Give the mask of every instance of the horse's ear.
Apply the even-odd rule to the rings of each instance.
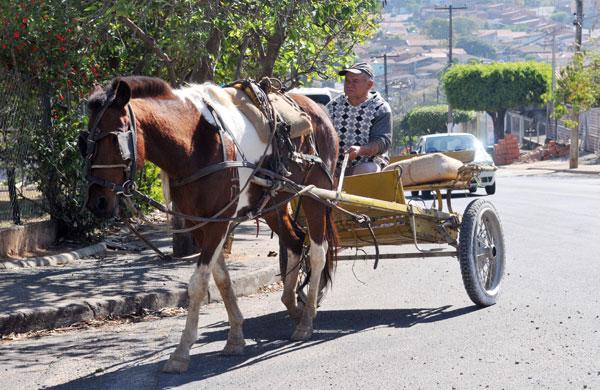
[[[112,105],[119,107],[125,107],[128,103],[131,98],[131,89],[127,82],[123,80],[119,79],[115,79],[112,85],[112,87],[115,92],[115,97]]]

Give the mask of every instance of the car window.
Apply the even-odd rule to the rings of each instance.
[[[447,135],[449,136],[434,137],[426,140],[425,153],[443,152],[454,151],[471,150],[475,149],[474,141],[473,137],[461,135]]]

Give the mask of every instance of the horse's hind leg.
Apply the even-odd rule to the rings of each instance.
[[[212,271],[215,281],[225,305],[227,311],[230,328],[226,345],[222,352],[226,354],[239,354],[243,353],[245,343],[242,326],[244,319],[238,305],[234,290],[233,290],[228,270],[226,266],[222,250]]]
[[[225,238],[225,232],[219,237],[214,235],[214,230],[212,236],[204,235],[202,248],[202,252],[195,271],[191,278],[188,286],[189,304],[185,327],[180,340],[179,344],[166,363],[163,368],[163,372],[180,373],[185,372],[189,366],[190,356],[190,349],[197,339],[198,321],[200,305],[207,295],[209,279],[211,272],[211,268],[221,254]]]

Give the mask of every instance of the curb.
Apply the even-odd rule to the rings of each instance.
[[[167,307],[186,307],[188,302],[187,289],[165,289],[157,292],[108,298],[108,297],[85,299],[81,302],[62,306],[43,307],[36,309],[25,309],[7,314],[0,314],[0,336],[12,333],[21,333],[38,330],[45,330],[69,326],[81,321],[96,319],[100,320],[112,316],[119,316],[139,313],[145,310],[155,311]],[[232,283],[236,296],[243,296],[256,293],[260,287],[278,281],[279,266],[275,264],[232,279]],[[211,281],[207,298],[203,304],[222,301],[217,286]]]
[[[107,247],[106,243],[102,242],[97,244],[78,249],[73,251],[60,254],[40,257],[23,260],[9,260],[0,262],[0,269],[8,269],[31,268],[45,266],[53,266],[64,265],[80,258],[97,254],[106,251]]]
[[[577,170],[567,169],[561,169],[538,167],[529,167],[525,169],[528,170],[543,170],[556,172],[563,173],[587,174],[592,175],[600,175],[600,172],[596,171]]]

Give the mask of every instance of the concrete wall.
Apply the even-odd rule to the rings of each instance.
[[[41,222],[31,223],[20,226],[15,226],[8,228],[0,229],[0,258],[22,258],[37,250],[46,248],[56,240],[57,232],[55,223],[51,221],[45,221]]]

